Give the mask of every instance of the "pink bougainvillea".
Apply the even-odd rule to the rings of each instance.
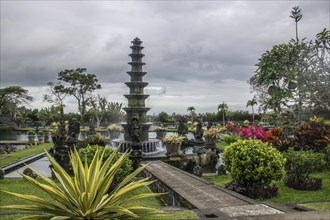
[[[247,139],[255,139],[264,140],[266,133],[262,128],[255,125],[251,125],[253,126],[245,127],[236,130],[236,133],[240,136]]]

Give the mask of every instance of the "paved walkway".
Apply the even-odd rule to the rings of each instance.
[[[51,177],[51,171],[49,167],[50,163],[47,157],[45,156],[33,162],[28,164],[31,167],[41,173],[47,177]],[[22,177],[18,172],[24,173],[23,172],[27,167],[23,165],[23,166],[16,170],[5,174],[5,178],[15,178]]]

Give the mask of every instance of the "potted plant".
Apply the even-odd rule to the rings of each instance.
[[[89,145],[98,145],[104,147],[105,147],[106,144],[105,139],[101,134],[97,133],[93,135],[89,138]]]
[[[173,136],[168,136],[163,138],[162,141],[165,145],[167,151],[167,155],[172,156],[174,156],[178,154],[180,147],[185,138],[184,136],[180,136],[172,135]]]
[[[62,126],[59,128],[51,129],[50,132],[51,138],[52,136],[52,140],[55,145],[60,144],[58,145],[64,144],[67,134],[67,130]]]
[[[28,137],[29,143],[34,143],[35,139],[35,132],[33,131],[29,131],[28,133]]]
[[[110,138],[113,139],[118,138],[120,135],[121,130],[122,132],[122,127],[120,125],[114,124],[110,124],[107,129],[108,129],[108,130],[110,134]]]
[[[40,132],[39,131],[37,135],[38,141],[39,143],[43,144],[44,142],[44,133],[45,132],[41,131]]]
[[[45,143],[49,143],[49,132],[50,131],[46,130],[44,136],[44,141]]]
[[[160,125],[155,128],[156,136],[157,139],[163,139],[161,138],[165,137],[166,133],[166,129],[161,125]]]
[[[214,127],[210,127],[212,128],[206,129],[204,130],[203,134],[204,140],[205,138],[205,143],[206,147],[208,147],[215,148],[216,142],[217,144],[217,139],[219,138],[220,132],[220,128]]]

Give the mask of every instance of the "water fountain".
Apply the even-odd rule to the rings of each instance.
[[[132,150],[131,154],[138,157],[144,155],[150,155],[159,152],[158,147],[161,143],[159,139],[149,139],[149,129],[152,123],[147,122],[147,112],[151,109],[145,106],[145,100],[150,96],[145,94],[144,93],[144,88],[149,84],[143,81],[143,77],[148,73],[144,72],[142,67],[146,64],[141,59],[145,56],[142,53],[143,46],[141,46],[142,42],[137,36],[132,42],[131,48],[132,52],[129,56],[131,57],[132,61],[128,63],[131,67],[131,71],[127,72],[130,77],[130,81],[125,83],[129,88],[129,94],[124,95],[128,102],[128,107],[123,108],[126,112],[126,122],[121,124],[124,129],[124,140],[120,139],[114,139],[111,144],[115,147],[120,146],[120,151],[124,152],[129,149]]]

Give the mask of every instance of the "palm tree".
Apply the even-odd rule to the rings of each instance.
[[[252,111],[253,121],[253,125],[254,123],[254,107],[253,106],[257,104],[257,102],[254,98],[250,100],[248,100],[246,105],[247,107],[250,106],[252,107]]]
[[[194,106],[191,106],[187,108],[187,111],[189,111],[191,115],[191,122],[193,122],[193,117],[195,113],[195,109],[196,110]]]
[[[228,110],[228,105],[223,102],[221,103],[223,104],[219,104],[218,107],[218,111],[220,111],[221,110],[223,118],[223,126],[225,126],[225,111]]]

